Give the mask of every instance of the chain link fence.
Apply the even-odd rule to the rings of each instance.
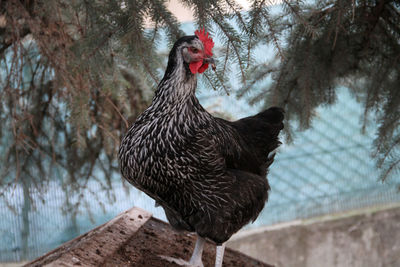
[[[400,179],[396,178],[383,183],[378,180],[379,171],[370,155],[374,131],[373,125],[368,127],[363,135],[360,131],[360,118],[364,110],[344,88],[340,90],[337,103],[330,107],[319,108],[311,130],[297,133],[292,144],[284,144],[279,150],[269,175],[271,191],[268,203],[256,222],[248,227],[256,227],[295,220],[365,208],[400,204],[400,194],[397,190]],[[118,176],[113,183],[113,201],[108,201],[107,195],[96,182],[87,186],[93,192],[99,191],[100,199],[106,200],[102,205],[90,198],[90,194],[84,197],[85,204],[75,218],[65,212],[65,202],[66,196],[60,184],[56,182],[49,184],[44,192],[31,191],[27,194],[22,187],[18,185],[5,191],[0,202],[0,262],[13,262],[32,259],[89,230],[94,227],[107,221],[119,213],[133,206],[137,206],[152,212],[155,217],[165,219],[162,209],[154,207],[154,202],[144,194],[134,189],[128,193]],[[242,101],[239,109],[235,99],[214,92],[200,95],[200,100],[215,111],[227,113],[237,118],[255,113],[257,108],[248,106]]]

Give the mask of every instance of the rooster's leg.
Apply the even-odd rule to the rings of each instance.
[[[223,257],[224,257],[225,243],[223,243],[223,244],[216,247],[216,254],[215,267],[222,267]]]
[[[205,239],[199,236],[198,235],[195,247],[189,263],[190,263],[190,265],[202,267],[203,265],[202,260],[202,256],[203,248],[205,243]]]
[[[202,256],[203,248],[205,243],[205,239],[199,236],[198,236],[195,247],[193,253],[189,262],[188,262],[184,260],[162,255],[159,255],[159,257],[166,261],[182,266],[199,267],[204,267],[203,263],[202,262]]]

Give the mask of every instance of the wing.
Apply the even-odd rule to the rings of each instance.
[[[225,144],[220,148],[226,162],[227,168],[241,170],[260,175],[265,176],[268,166],[272,163],[274,155],[270,155],[280,144],[278,137],[279,133],[283,128],[283,110],[279,108],[271,108],[253,116],[244,118],[237,121],[231,122],[221,119],[215,119],[229,134],[220,134],[221,138],[230,138],[234,144],[229,146]],[[219,142],[222,144],[225,142]]]
[[[267,167],[272,161],[274,157],[268,157],[269,153],[278,146],[279,142],[277,136],[282,126],[277,123],[264,112],[235,122],[230,122],[220,119],[209,120],[207,125],[198,128],[192,138],[186,140],[184,149],[179,149],[185,153],[185,158],[189,160],[191,164],[180,164],[176,166],[191,166],[187,173],[189,179],[183,179],[178,190],[173,189],[170,193],[180,192],[179,201],[174,201],[172,206],[168,207],[163,204],[168,219],[175,228],[195,231],[202,236],[208,237],[218,243],[224,242],[235,232],[250,221],[255,219],[263,207],[268,195],[269,185],[265,176]],[[174,162],[180,161],[177,157]]]

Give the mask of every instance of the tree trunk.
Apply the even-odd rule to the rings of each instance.
[[[29,182],[25,181],[21,183],[23,188],[23,193],[24,201],[22,209],[22,222],[21,237],[22,255],[23,259],[28,259],[29,257],[28,252],[29,254],[29,248],[28,246],[30,229],[29,214],[31,210],[31,203],[29,189]]]

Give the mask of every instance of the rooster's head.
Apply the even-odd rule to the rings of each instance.
[[[214,43],[210,36],[207,34],[204,29],[202,30],[197,30],[194,36],[186,36],[179,39],[175,44],[172,50],[171,49],[169,64],[177,64],[176,57],[181,57],[183,62],[183,63],[192,74],[203,73],[209,66],[210,63],[213,69],[215,69],[215,65],[214,60],[211,55],[213,55],[212,50]]]

